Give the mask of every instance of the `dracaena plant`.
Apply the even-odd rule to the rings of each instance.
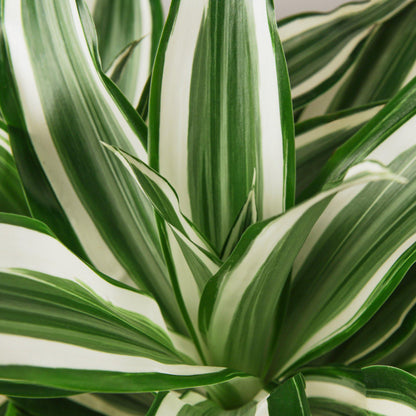
[[[376,0],[347,5],[327,14],[302,14],[276,23],[272,0],[173,0],[166,23],[158,0],[93,1],[87,4],[80,0],[1,0],[0,101],[2,112],[0,158],[0,394],[8,396],[0,415],[154,415],[416,415],[415,271],[411,267],[416,259],[416,27],[416,1]]]

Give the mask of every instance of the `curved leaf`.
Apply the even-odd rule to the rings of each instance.
[[[389,18],[411,2],[406,0],[380,0],[346,4],[328,13],[307,13],[293,16],[278,22],[280,35],[287,60],[295,109],[300,108],[323,93],[336,83],[354,62],[363,48],[364,42],[373,29],[375,25]]]
[[[360,189],[369,181],[401,179],[392,175],[378,164],[368,162],[352,168],[344,181],[321,192],[310,199],[274,219],[253,225],[248,229],[231,255],[213,278],[207,284],[202,296],[200,308],[200,329],[205,333],[211,362],[221,363],[232,368],[239,368],[251,374],[261,377],[265,376],[272,358],[276,354],[280,356],[281,352],[275,349],[276,337],[282,320],[284,304],[287,296],[287,282],[292,265],[308,234],[334,194]]]
[[[374,366],[358,370],[353,370],[345,368],[320,368],[308,370],[303,372],[306,382],[306,392],[313,414],[320,415],[380,416],[411,416],[416,415],[416,378],[406,372],[392,367]]]
[[[180,331],[186,331],[179,311],[173,297],[173,291],[164,261],[152,207],[130,176],[101,146],[101,141],[119,146],[137,156],[146,159],[146,126],[119,91],[103,74],[95,57],[92,25],[83,2],[72,0],[35,2],[24,0],[3,0],[2,7],[1,81],[5,92],[0,98],[2,109],[8,125],[12,147],[33,215],[48,224],[65,244],[106,274],[129,283],[133,281],[154,293],[165,313]]]
[[[295,139],[296,157],[296,192],[299,199],[302,200],[302,193],[316,178],[322,168],[331,156],[335,150],[351,137],[383,107],[385,103],[374,103],[366,106],[318,117],[295,124],[296,135]]]
[[[416,80],[400,93],[363,128],[343,146],[337,150],[323,170],[315,185],[315,190],[326,182],[330,182],[343,175],[351,164],[364,161],[377,161],[387,166],[394,172],[409,179],[408,185],[384,182],[356,188],[336,196],[326,208],[312,229],[295,262],[292,275],[292,287],[288,310],[280,341],[278,363],[279,371],[286,371],[335,347],[363,326],[391,294],[416,259],[416,224],[415,220],[416,204],[416,143],[413,138],[416,122]]]
[[[223,368],[195,366],[191,359],[175,348],[170,337],[157,303],[149,295],[135,291],[100,274],[85,264],[50,234],[43,224],[27,218],[2,214],[1,219],[1,234],[6,237],[0,244],[1,301],[0,340],[3,349],[0,358],[0,392],[10,393],[9,386],[29,384],[39,387],[81,392],[141,392],[182,388],[226,381],[238,373]],[[23,388],[24,396],[30,396],[30,390]]]

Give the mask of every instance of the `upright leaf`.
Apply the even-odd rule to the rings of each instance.
[[[3,88],[0,101],[9,130],[13,150],[33,215],[47,223],[63,242],[106,274],[129,283],[133,281],[152,292],[160,302],[164,312],[179,330],[186,331],[176,304],[161,250],[153,209],[128,172],[102,148],[101,141],[122,147],[138,157],[146,159],[146,126],[119,91],[103,74],[96,59],[93,28],[83,2],[74,0],[52,1],[3,0],[2,7],[1,81]]]
[[[244,204],[252,185],[254,172],[256,172],[256,203],[260,220],[280,213],[293,204],[294,192],[294,168],[293,125],[289,85],[285,60],[277,32],[271,0],[235,0],[223,2],[212,0],[173,0],[156,60],[152,81],[150,103],[150,164],[169,181],[177,192],[185,215],[193,221],[220,253],[231,228]]]
[[[160,0],[130,0],[121,2],[109,0],[96,0],[90,5],[97,32],[99,50],[103,68],[106,72],[114,64],[118,56],[131,42],[140,41],[131,52],[121,72],[117,74],[117,78],[113,79],[134,107],[138,105],[141,95],[151,71],[164,20],[162,6]]]
[[[348,188],[359,189],[367,183],[376,180],[393,180],[397,178],[377,164],[368,162],[353,167],[344,181],[325,190],[276,218],[253,225],[248,229],[231,255],[213,278],[207,283],[202,297],[200,309],[200,326],[206,337],[211,362],[221,363],[232,368],[239,368],[258,377],[265,377],[272,358],[280,354],[275,345],[277,335],[281,326],[287,294],[288,276],[297,255],[314,224],[334,194],[348,192]]]

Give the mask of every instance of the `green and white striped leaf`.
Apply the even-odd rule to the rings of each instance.
[[[24,0],[4,0],[2,4],[2,68],[1,81],[5,92],[0,98],[3,112],[8,125],[12,147],[33,215],[49,225],[60,239],[74,251],[95,265],[100,271],[125,282],[135,282],[155,294],[165,314],[180,332],[186,331],[175,300],[160,245],[153,209],[128,172],[102,148],[101,141],[118,146],[145,160],[146,126],[119,91],[102,73],[94,56],[93,33],[84,4],[73,0],[35,2]]]
[[[283,317],[286,298],[288,277],[297,254],[315,223],[333,196],[338,193],[361,188],[370,181],[387,180],[402,180],[375,162],[367,162],[353,167],[342,182],[323,191],[312,198],[274,219],[253,225],[246,232],[229,258],[220,269],[216,276],[208,282],[202,297],[200,309],[200,323],[201,331],[206,334],[207,343],[210,356],[210,361],[244,370],[248,373],[261,377],[265,376],[272,358],[276,353],[275,346],[276,338]]]
[[[193,221],[208,238],[219,254],[251,188],[254,172],[256,172],[256,202],[259,219],[265,219],[280,213],[293,204],[294,194],[294,168],[293,123],[289,83],[285,61],[277,31],[271,0],[235,0],[224,2],[213,0],[173,0],[156,59],[152,78],[149,125],[151,166],[170,182],[178,194],[184,214]]]
[[[161,217],[161,239],[163,243],[166,257],[178,301],[190,331],[202,356],[203,355],[198,337],[198,315],[199,301],[203,290],[207,282],[218,270],[222,263],[193,224],[182,214],[178,198],[174,190],[166,180],[140,160],[120,150],[104,145],[114,153],[132,174],[148,197]]]
[[[278,372],[284,372],[328,351],[347,339],[370,319],[391,294],[416,259],[416,195],[416,140],[415,136],[416,116],[416,79],[399,94],[347,143],[337,150],[324,169],[319,179],[315,184],[315,189],[342,176],[352,164],[365,161],[377,161],[389,167],[391,171],[408,179],[408,184],[393,182],[378,183],[355,188],[338,195],[331,201],[315,224],[296,259],[292,274],[292,287],[288,310],[279,344]]]
[[[344,343],[325,357],[325,362],[337,363],[358,366],[369,365],[379,362],[384,363],[384,357],[393,352],[401,345],[410,339],[415,332],[416,328],[416,281],[415,276],[416,272],[416,268],[412,267],[406,275],[398,287],[375,315],[360,330]]]
[[[11,150],[6,126],[0,120],[0,212],[5,212],[24,215],[30,215],[26,200],[23,191],[21,182],[19,177]]]
[[[107,73],[118,86],[133,106],[137,107],[142,93],[152,69],[153,61],[159,41],[164,21],[163,11],[160,0],[130,0],[126,1],[98,0],[87,1],[94,19],[98,40],[98,45],[103,67]]]
[[[159,394],[147,416],[207,416],[211,415],[220,416],[273,416],[277,415],[292,416],[310,416],[309,408],[305,393],[305,383],[301,375],[297,375],[274,389],[270,393],[264,390],[259,393],[254,399],[245,405],[235,410],[224,410],[215,403],[202,395],[192,391],[181,394],[176,392],[164,393]]]
[[[298,197],[316,178],[321,169],[332,155],[335,150],[351,137],[366,123],[384,107],[385,102],[380,102],[361,107],[326,115],[295,124],[296,136],[295,142],[296,154],[296,192]]]
[[[376,27],[366,41],[359,56],[348,70],[331,88],[308,104],[300,116],[300,120],[304,120],[350,107],[365,105],[373,101],[391,98],[416,75],[415,68],[415,54],[413,46],[415,35],[415,31],[413,23],[414,17],[414,2],[410,2],[408,6],[396,16]]]
[[[391,98],[416,75],[416,50],[414,46],[416,42],[416,4],[413,2],[393,18],[376,28],[369,37],[351,73],[345,81],[328,108],[328,112],[337,111],[342,109],[364,105],[368,103]]]
[[[389,18],[411,2],[411,0],[372,0],[363,2],[346,4],[329,13],[308,13],[293,16],[278,22],[279,32],[287,60],[292,89],[292,95],[295,109],[300,108],[326,91],[339,80],[355,61],[363,46],[366,39],[373,29],[375,25]]]
[[[343,368],[323,368],[311,369],[304,372],[306,383],[306,392],[313,415],[350,416],[411,416],[416,415],[416,378],[409,374],[396,368],[384,366],[373,366],[358,370]]]
[[[223,368],[192,365],[192,360],[174,347],[157,303],[147,294],[135,291],[96,272],[69,251],[64,245],[54,238],[43,224],[29,218],[2,214],[0,227],[2,237],[0,251],[1,298],[0,343],[2,350],[0,358],[0,393],[10,393],[9,386],[15,387],[15,395],[31,396],[25,385],[79,392],[143,392],[183,388],[226,381],[238,373]]]

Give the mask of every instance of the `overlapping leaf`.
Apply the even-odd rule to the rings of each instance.
[[[416,415],[416,378],[405,372],[391,367],[379,366],[374,366],[358,370],[353,370],[345,368],[331,368],[313,369],[304,372],[306,383],[306,392],[311,408],[312,414],[340,416],[347,415],[362,416],[366,415],[375,416],[411,416]]]
[[[164,21],[162,6],[159,0],[131,0],[120,2],[115,2],[111,0],[95,0],[90,2],[90,9],[93,16],[97,32],[99,50],[103,68],[118,86],[135,108],[138,104],[143,90],[149,77]],[[128,59],[124,59],[127,53]]]
[[[380,102],[357,108],[310,119],[295,125],[296,133],[295,148],[296,146],[296,175],[297,181],[296,192],[298,196],[316,179],[317,175],[336,149],[340,146],[355,133],[379,111],[384,106],[385,102]]]
[[[383,21],[395,14],[412,1],[405,0],[383,0],[379,1],[369,1],[344,5],[329,13],[307,13],[293,16],[279,22],[279,30],[288,64],[295,110],[303,106],[330,88],[354,63],[374,25]]]
[[[93,28],[84,5],[74,0],[33,2],[24,0],[15,1],[3,0],[2,27],[1,80],[4,92],[0,98],[2,107],[8,126],[14,153],[33,215],[47,223],[65,244],[91,262],[100,270],[115,278],[129,282],[134,281],[155,294],[164,312],[180,331],[185,331],[164,261],[152,208],[129,174],[102,148],[101,141],[122,147],[138,157],[147,158],[145,149],[146,129],[144,123],[114,85],[103,75],[97,62]]]
[[[58,389],[69,394],[86,391],[105,392],[138,392],[182,388],[224,381],[237,374],[222,368],[192,366],[192,360],[174,347],[157,303],[146,294],[134,291],[99,274],[84,263],[53,237],[44,225],[30,219],[2,214],[0,227],[2,236],[0,255],[1,315],[0,325],[2,352],[0,359],[0,392],[17,396],[31,396],[27,385],[39,386],[34,395],[38,396],[42,388]]]
[[[284,313],[288,276],[295,258],[307,236],[333,195],[337,193],[350,192],[346,189],[360,189],[367,183],[374,180],[400,180],[376,163],[367,162],[352,168],[344,181],[322,192],[278,217],[252,226],[248,229],[231,255],[212,280],[208,282],[202,297],[200,309],[200,326],[206,337],[211,362],[221,363],[232,368],[239,368],[249,373],[262,377],[266,375],[272,357],[275,353],[275,341]]]
[[[240,408],[233,410],[225,410],[220,407],[214,402],[199,394],[194,392],[188,392],[181,394],[174,392],[167,394],[160,394],[155,401],[147,416],[206,416],[210,415],[223,416],[271,416],[281,414],[287,416],[310,416],[309,408],[304,391],[305,385],[302,375],[297,375],[271,391],[270,393],[264,390],[259,393],[253,400]]]
[[[256,172],[256,202],[259,219],[265,219],[280,213],[293,204],[294,178],[293,125],[288,77],[285,61],[277,32],[272,4],[269,0],[235,0],[224,2],[213,1],[173,0],[156,60],[151,89],[149,130],[151,166],[156,169],[170,182],[177,192],[185,215],[193,221],[212,243],[220,254],[230,230],[245,202]]]
[[[301,121],[320,115],[347,108],[368,104],[374,100],[389,99],[415,76],[415,54],[413,46],[416,31],[413,24],[415,10],[414,1],[402,3],[407,7],[395,9],[395,15],[381,24],[376,26],[366,40],[358,57],[354,59],[352,65],[332,87],[321,95],[315,98],[305,107],[300,116]],[[377,1],[371,1],[363,4],[373,3],[374,7],[383,2]]]
[[[334,154],[326,166],[315,188],[342,175],[351,164],[366,160],[374,160],[383,163],[395,173],[408,178],[408,185],[384,182],[356,188],[338,195],[332,200],[314,226],[294,264],[290,302],[279,345],[278,367],[280,372],[298,366],[303,362],[333,348],[363,326],[391,294],[415,260],[416,224],[415,220],[416,204],[416,141],[414,135],[416,119],[416,79],[399,94],[361,130]]]
[[[416,4],[412,2],[393,18],[376,28],[369,37],[351,72],[336,95],[328,108],[329,112],[362,105],[368,103],[391,98],[416,75],[416,50],[414,46],[416,41],[416,28],[414,24],[416,20]]]

